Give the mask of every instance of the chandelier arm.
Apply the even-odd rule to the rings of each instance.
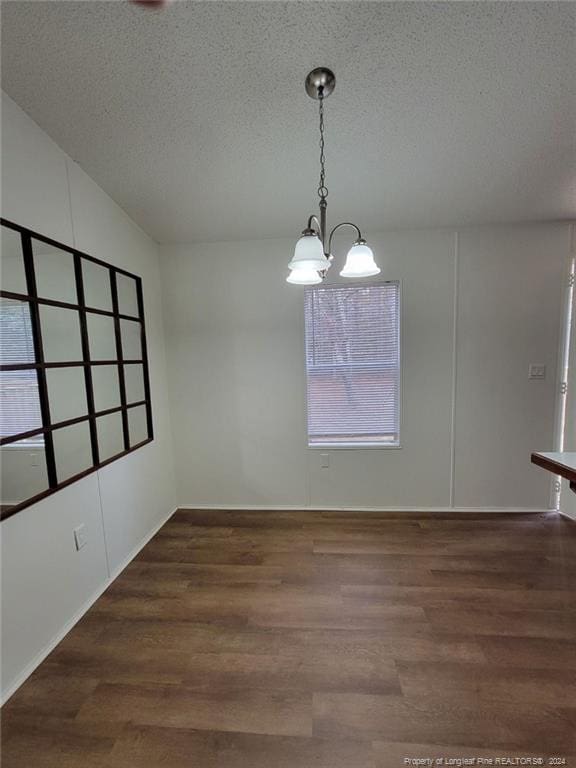
[[[303,234],[311,234],[315,231],[321,241],[324,253],[327,259],[329,258],[329,253],[326,247],[326,204],[322,205],[322,202],[320,205],[320,220],[315,214],[309,216],[306,230],[304,230]]]
[[[311,230],[313,228],[311,224],[315,224],[317,229],[317,233],[323,241],[323,234],[321,225],[319,220],[316,215],[313,214],[309,216],[307,224],[307,229]]]
[[[363,240],[361,232],[358,227],[354,223],[350,222],[343,222],[338,224],[331,230],[328,243],[328,252],[331,253],[332,239],[336,231],[341,227],[345,226],[349,226],[356,230],[357,236],[358,234],[357,241]]]

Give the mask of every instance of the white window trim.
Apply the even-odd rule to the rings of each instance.
[[[392,284],[398,285],[398,292],[399,340],[400,362],[399,368],[398,399],[398,442],[389,445],[377,443],[350,444],[342,443],[338,444],[330,443],[316,443],[310,446],[307,424],[308,402],[307,371],[304,364],[304,386],[306,407],[304,432],[305,436],[305,447],[312,451],[361,451],[365,450],[372,451],[376,450],[385,451],[403,450],[404,446],[402,442],[403,426],[403,391],[404,369],[403,336],[403,327],[404,323],[403,312],[403,280],[391,280],[358,279],[353,281],[355,285],[360,285],[372,286]],[[324,287],[336,287],[350,284],[340,281],[323,282]],[[305,321],[303,318],[304,359],[306,355],[305,346]],[[304,310],[301,315],[304,319]]]

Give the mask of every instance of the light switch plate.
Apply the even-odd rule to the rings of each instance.
[[[535,363],[529,365],[529,370],[528,379],[537,379],[541,380],[546,378],[546,365],[542,364],[533,364]]]
[[[325,453],[324,453],[320,455],[321,459],[321,468],[329,468],[330,464],[330,458],[329,454]]]
[[[83,524],[74,529],[74,539],[77,552],[87,545],[87,538],[86,534],[85,525]]]

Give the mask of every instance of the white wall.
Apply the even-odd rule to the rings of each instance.
[[[403,416],[400,450],[321,450],[330,455],[330,468],[321,469],[320,451],[306,449],[302,290],[284,283],[285,267],[295,244],[289,240],[161,246],[169,372],[179,504],[407,508],[548,508],[550,499],[550,477],[530,463],[530,451],[552,449],[562,280],[569,251],[568,224],[544,224],[511,227],[370,234],[370,241],[383,269],[383,278],[402,280]],[[547,364],[545,381],[528,381],[529,363]]]
[[[551,477],[529,463],[532,450],[553,450],[561,314],[569,252],[569,224],[544,225],[461,232],[459,255],[458,332],[455,450],[455,504],[459,506],[548,507]],[[528,380],[529,363],[543,363],[547,369],[546,381]]]
[[[568,368],[568,385],[565,421],[565,440],[564,451],[576,451],[576,287],[572,292],[571,298],[572,310],[572,325],[570,337]],[[570,490],[568,481],[564,480],[562,484],[560,507],[563,513],[576,521],[576,494]],[[573,225],[572,244],[574,254],[576,247],[576,225]]]
[[[155,437],[152,443],[2,522],[2,690],[5,697],[30,672],[42,655],[139,546],[175,508],[171,437],[168,412],[164,341],[157,246],[123,212],[11,99],[2,95],[2,215],[8,219],[143,276],[143,283]],[[88,545],[79,552],[75,552],[72,530],[82,523],[86,526]]]

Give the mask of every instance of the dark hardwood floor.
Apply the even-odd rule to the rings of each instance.
[[[3,709],[2,766],[6,768],[382,768],[406,766],[405,758],[469,758],[563,757],[576,768],[576,525],[555,515],[454,515],[334,513],[178,511]]]

